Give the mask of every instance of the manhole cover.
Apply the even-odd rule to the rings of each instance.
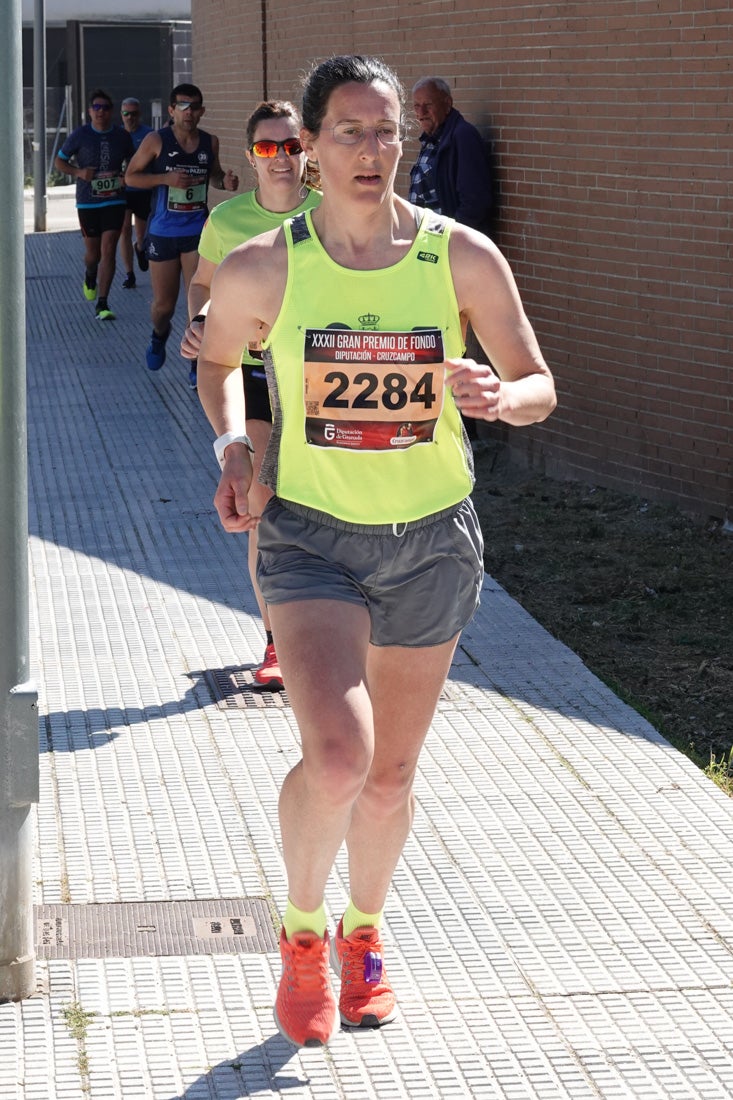
[[[264,688],[254,682],[252,669],[237,667],[209,670],[203,673],[204,679],[219,709],[254,709],[284,708],[289,705],[287,694],[284,690],[272,690]]]
[[[120,903],[77,905],[52,904],[35,907],[36,948],[38,957],[46,959],[108,958],[210,954],[265,953],[278,950],[278,944],[266,899],[249,898],[150,903]]]

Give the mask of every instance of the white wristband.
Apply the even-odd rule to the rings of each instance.
[[[243,433],[231,432],[226,432],[220,436],[214,441],[213,446],[214,450],[219,466],[223,470],[225,458],[224,453],[227,447],[234,442],[240,442],[245,444],[250,453],[254,454],[254,448],[249,436]]]

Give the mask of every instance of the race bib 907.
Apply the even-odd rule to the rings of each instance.
[[[102,196],[106,194],[113,194],[122,190],[123,184],[122,178],[118,173],[108,172],[97,174],[91,181],[91,188],[95,196]]]

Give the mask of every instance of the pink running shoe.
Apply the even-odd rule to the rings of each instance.
[[[339,1032],[339,1020],[336,1002],[330,983],[329,964],[329,935],[322,939],[312,932],[297,932],[290,942],[282,928],[280,942],[283,971],[274,1008],[274,1018],[280,1033],[293,1044],[300,1047],[315,1047],[325,1045]]]
[[[385,972],[382,960],[383,950],[379,930],[374,927],[359,927],[348,937],[343,936],[343,921],[341,921],[331,947],[331,961],[336,972],[341,974],[341,990],[339,1002],[340,1017],[343,1024],[350,1027],[376,1028],[390,1022],[397,1016],[396,998]]]
[[[282,676],[276,654],[274,644],[268,644],[265,649],[265,654],[263,662],[253,673],[253,678],[256,683],[262,686],[279,689],[283,689],[284,686]]]

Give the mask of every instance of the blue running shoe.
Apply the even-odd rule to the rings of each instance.
[[[146,351],[146,364],[148,369],[152,371],[156,371],[162,368],[166,358],[166,343],[171,331],[170,325],[164,337],[161,337],[153,330],[150,343]]]

